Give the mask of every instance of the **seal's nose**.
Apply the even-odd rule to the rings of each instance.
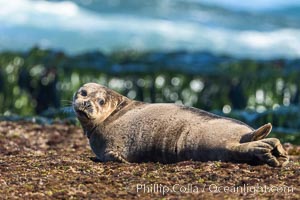
[[[91,107],[91,102],[89,101],[84,101],[83,104],[83,106],[87,108],[90,107]]]

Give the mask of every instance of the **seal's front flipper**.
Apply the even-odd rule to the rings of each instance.
[[[128,161],[123,158],[120,154],[114,151],[107,151],[109,152],[105,153],[105,161],[113,161],[125,163],[129,163]]]
[[[232,153],[233,159],[238,162],[245,162],[253,164],[260,164],[265,163],[271,166],[275,167],[279,167],[284,166],[288,163],[289,159],[287,152],[284,150],[279,140],[275,138],[269,138],[265,139],[262,139],[262,140],[245,143],[240,144],[232,148],[233,152]]]
[[[268,136],[268,135],[271,131],[272,130],[272,126],[271,123],[267,123],[269,124],[266,124],[257,129],[251,133],[251,141],[257,141],[262,139]]]

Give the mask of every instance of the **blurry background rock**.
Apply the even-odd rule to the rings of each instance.
[[[183,104],[239,119],[255,127],[271,121],[274,126],[274,133],[286,141],[300,144],[300,24],[300,2],[287,0],[262,1],[254,0],[250,4],[242,1],[200,0],[175,1],[161,0],[141,1],[137,0],[121,1],[98,0],[46,1],[20,0],[10,1],[0,0],[0,119],[20,120],[26,116],[35,121],[50,123],[54,120],[75,119],[70,107],[73,93],[85,82],[99,82],[133,99],[149,102],[168,102]]]

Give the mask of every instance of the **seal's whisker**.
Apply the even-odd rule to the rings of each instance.
[[[64,113],[74,113],[73,107],[71,106],[64,106],[66,107],[62,107],[61,109],[63,112]]]
[[[64,104],[61,106],[66,107],[72,107],[74,105],[72,104]]]
[[[73,101],[69,100],[61,100],[62,104],[64,104],[64,106],[73,106]]]
[[[60,100],[63,102],[72,102],[72,100]]]

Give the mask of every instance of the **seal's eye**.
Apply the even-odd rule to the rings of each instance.
[[[105,103],[106,102],[102,99],[100,99],[99,102],[100,105],[104,105]]]
[[[85,90],[81,90],[81,95],[83,96],[87,96],[87,91]]]

